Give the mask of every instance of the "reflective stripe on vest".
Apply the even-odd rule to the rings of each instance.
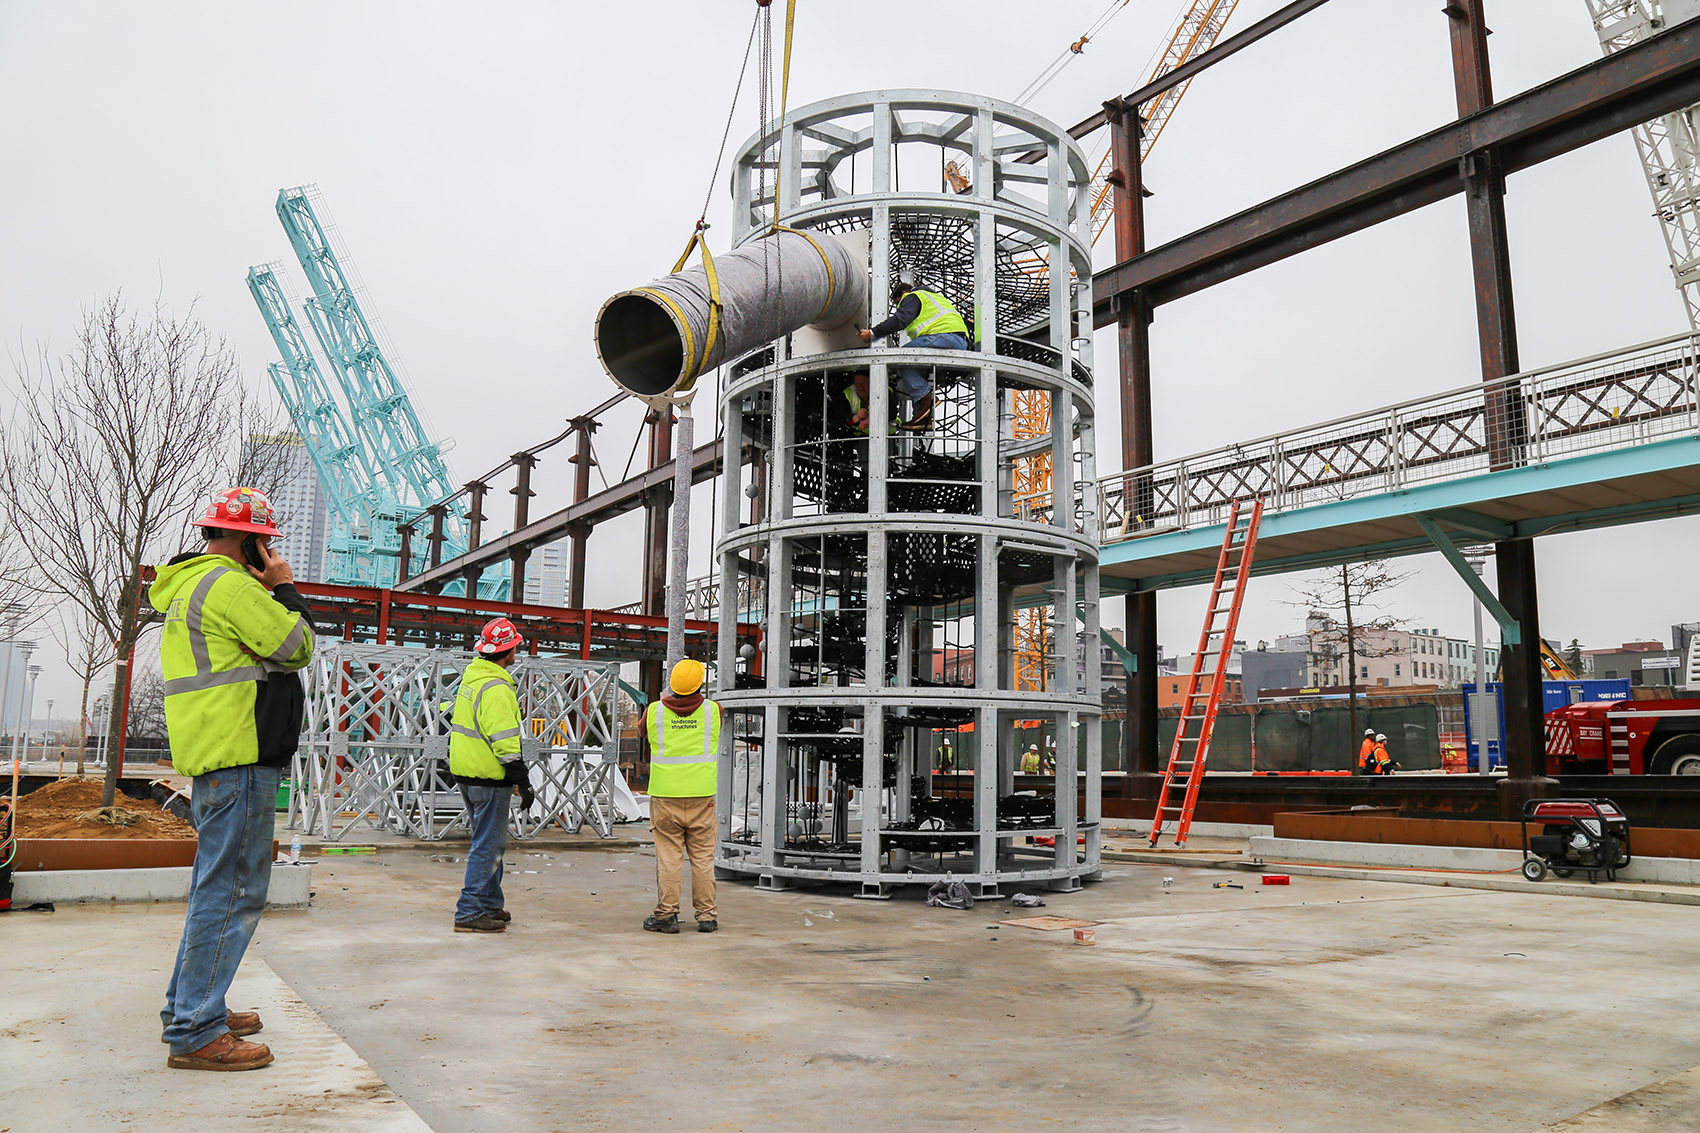
[[[947,299],[935,292],[917,290],[911,293],[920,300],[921,309],[916,318],[905,327],[905,333],[910,340],[929,334],[956,333],[966,335],[966,324],[960,315]]]
[[[165,697],[249,681],[263,680],[266,672],[259,666],[245,666],[213,673],[208,643],[204,628],[204,608],[213,586],[220,577],[231,572],[232,568],[215,567],[198,581],[186,605],[184,620],[195,670],[194,675],[168,679],[163,682]],[[298,626],[285,643],[289,646],[280,659],[287,659],[300,645],[303,627]]]
[[[651,748],[649,795],[659,797],[706,797],[716,794],[718,755],[722,718],[719,706],[706,698],[691,715],[681,716],[668,710],[659,700],[646,708],[646,730]]]

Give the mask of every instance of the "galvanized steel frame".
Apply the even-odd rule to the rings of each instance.
[[[1064,131],[1012,103],[949,92],[902,90],[848,96],[798,109],[765,136],[745,141],[733,177],[735,239],[757,239],[772,220],[773,197],[752,189],[762,168],[781,169],[779,215],[790,227],[869,227],[872,296],[888,294],[892,216],[919,213],[960,217],[972,223],[979,334],[997,353],[886,349],[788,357],[784,353],[744,373],[734,364],[720,394],[725,450],[746,456],[727,467],[718,543],[721,701],[730,721],[721,758],[719,869],[779,889],[801,881],[859,882],[863,896],[882,896],[894,885],[958,879],[988,897],[1012,881],[1067,890],[1100,873],[1101,777],[1097,551],[1091,365],[1087,189],[1090,177],[1084,156]],[[966,852],[927,869],[880,820],[887,713],[946,706],[972,709],[977,735],[990,736],[973,783],[974,827],[958,834]],[[957,418],[938,427],[966,450],[996,455],[978,461],[976,515],[893,512],[887,485],[891,451],[921,444],[911,436],[887,434],[895,409],[886,372],[902,363],[966,374]],[[863,685],[787,688],[792,619],[809,615],[791,596],[792,552],[808,540],[829,535],[862,537],[867,561]],[[910,686],[912,633],[931,639],[932,612],[876,600],[888,592],[887,538],[894,533],[930,530],[974,537],[978,564],[974,598],[941,614],[974,617],[975,684],[972,688]],[[787,713],[808,707],[845,710],[861,717],[863,828],[858,850],[840,859],[787,849]],[[861,370],[870,372],[866,511],[795,515],[792,396],[800,378]],[[998,660],[1007,649],[1013,605],[1012,588],[999,583],[998,553],[1007,547],[1052,556],[1057,611],[1075,648],[1055,658],[1048,691],[1016,691]],[[999,829],[996,803],[1014,786],[1013,720],[1050,717],[1057,727],[1057,784],[1081,783],[1084,813],[1072,788],[1057,792],[1053,848],[1037,852],[1019,844],[1034,830]],[[1051,288],[1048,313],[1014,329],[997,326],[996,253],[1032,252],[1069,285]],[[918,141],[964,157],[973,179],[966,193],[894,191],[892,147]],[[733,779],[745,770],[734,733],[756,720],[760,731],[760,796],[754,840],[733,837]],[[1078,501],[1059,526],[1052,501],[1031,501],[1018,510],[1010,490],[1012,461],[1047,446],[1057,470],[1054,498]],[[1015,441],[1000,406],[1012,388],[1043,390],[1053,399],[1053,430],[1042,441]],[[766,617],[757,669],[775,682],[771,687],[727,688],[739,664],[734,624],[758,605]],[[888,820],[909,818],[909,776],[931,769],[908,739],[902,743]],[[832,173],[866,151],[874,184],[851,195]],[[896,681],[885,681],[888,615],[903,618]],[[745,437],[745,404],[769,406],[757,429]],[[759,559],[772,586],[742,574],[738,563]],[[763,506],[746,517],[745,482],[758,487]],[[1012,184],[1043,184],[1043,202],[1013,190]],[[1037,147],[1049,160],[1036,166],[1017,159]],[[1092,664],[1075,657],[1084,639]]]

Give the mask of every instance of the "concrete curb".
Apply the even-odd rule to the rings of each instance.
[[[1248,853],[1260,858],[1316,862],[1320,864],[1371,865],[1424,869],[1507,870],[1517,869],[1522,861],[1521,851],[1470,847],[1433,846],[1391,843],[1366,843],[1266,837],[1252,837]],[[1625,869],[1618,871],[1618,880],[1673,885],[1700,885],[1700,861],[1682,858],[1635,857]]]
[[[35,903],[146,902],[187,900],[192,867],[164,867],[160,868],[21,872],[14,875],[13,906],[20,909]],[[306,908],[310,899],[311,865],[276,863],[273,868],[268,894],[267,908]]]

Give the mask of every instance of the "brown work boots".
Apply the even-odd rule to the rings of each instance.
[[[226,1032],[199,1050],[183,1055],[172,1054],[168,1058],[168,1067],[179,1069],[225,1071],[244,1071],[264,1067],[274,1060],[268,1047],[262,1044],[244,1041],[231,1032]]]

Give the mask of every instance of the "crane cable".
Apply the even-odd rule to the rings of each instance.
[[[1013,101],[1021,105],[1036,96],[1047,86],[1076,58],[1083,54],[1086,46],[1132,0],[1112,0],[1109,6],[1081,36],[1061,52]]]

